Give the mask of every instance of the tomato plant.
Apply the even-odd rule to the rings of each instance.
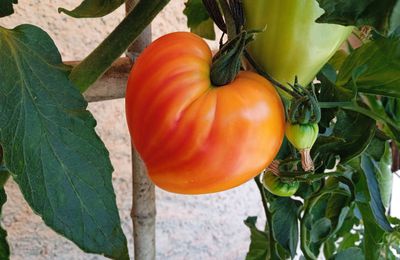
[[[284,110],[277,92],[269,82],[254,72],[240,72],[232,82],[223,86],[214,86],[210,80],[210,69],[212,58],[210,49],[202,39],[194,34],[181,32],[165,35],[151,44],[141,55],[135,64],[129,77],[126,98],[126,108],[128,124],[134,144],[146,164],[150,177],[156,185],[166,190],[179,193],[194,194],[215,192],[238,186],[259,174],[275,157],[281,144],[284,132]]]
[[[155,41],[137,60],[129,80],[126,99],[127,117],[133,141],[145,162],[152,180],[166,190],[182,193],[196,194],[220,191],[237,186],[274,165],[274,173],[254,178],[260,192],[266,218],[265,229],[256,228],[256,218],[250,217],[244,222],[252,231],[247,259],[286,259],[298,256],[307,259],[398,259],[400,252],[400,220],[390,215],[393,172],[398,171],[400,136],[400,0],[394,0],[297,0],[187,0],[185,10],[191,31],[207,38],[215,38],[214,22],[221,31],[220,52],[213,58],[207,45],[198,37],[188,33],[173,33]],[[169,0],[141,0],[103,42],[76,66],[65,65],[50,35],[35,25],[23,24],[11,29],[0,26],[0,209],[7,199],[4,184],[11,178],[16,182],[29,206],[55,231],[69,239],[86,252],[100,254],[116,259],[129,259],[127,241],[122,230],[111,179],[113,170],[107,149],[95,132],[96,121],[87,110],[87,103],[82,95],[129,47]],[[85,0],[74,10],[59,9],[65,14],[78,18],[101,17],[114,11],[126,1],[106,1]],[[9,259],[10,253],[6,230],[0,227],[0,259]],[[0,17],[12,15],[16,0],[3,0],[0,5]],[[300,149],[308,150],[313,167],[304,167]],[[282,144],[285,112],[290,127]],[[312,134],[301,137],[303,125],[309,126]],[[354,40],[343,45],[350,33]],[[275,89],[280,89],[284,107]],[[221,75],[222,81],[212,80]]]

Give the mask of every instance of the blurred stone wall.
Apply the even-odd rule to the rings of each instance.
[[[249,233],[242,221],[249,215],[259,215],[264,222],[259,195],[253,181],[240,187],[223,193],[201,196],[188,196],[176,195],[157,189],[157,228],[156,233],[157,259],[244,259],[249,243]],[[78,5],[80,0],[63,1],[59,0],[33,0],[20,2],[15,8],[15,14],[10,17],[0,19],[0,25],[9,28],[24,23],[30,23],[40,27],[49,33],[59,49],[65,61],[80,60],[90,53],[119,22],[124,17],[124,9],[120,8],[114,13],[103,18],[93,19],[76,19],[57,13],[57,8],[61,6],[70,9]],[[11,180],[6,187],[8,200],[4,208],[2,224],[7,230],[12,252],[11,260],[24,259],[34,260],[39,259],[105,259],[99,256],[86,254],[71,242],[60,236],[44,225],[40,218],[34,214],[24,200],[16,184]],[[89,108],[98,122],[97,131],[109,149],[114,168],[113,181],[124,231],[130,243],[130,252],[133,256],[132,239],[132,226],[130,218],[131,196],[131,174],[130,141],[124,115],[124,100],[116,100],[89,104]],[[152,25],[154,38],[166,33],[179,30],[186,30],[186,20],[182,13],[184,6],[184,0],[173,0],[154,21]],[[218,45],[214,41],[213,49]]]

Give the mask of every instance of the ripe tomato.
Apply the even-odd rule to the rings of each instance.
[[[252,72],[240,72],[234,81],[224,86],[214,87],[210,81],[210,70],[212,55],[208,46],[201,38],[191,33],[179,32],[163,36],[154,42],[140,55],[132,69],[128,82],[126,96],[126,115],[130,133],[134,144],[145,163],[150,177],[157,186],[168,191],[186,194],[198,194],[222,191],[242,184],[260,173],[275,157],[283,139],[285,124],[283,107],[280,98],[272,85],[262,77]]]
[[[299,83],[304,86],[310,83],[321,68],[333,55],[340,46],[347,38],[353,29],[352,28],[334,24],[324,24],[316,23],[315,20],[325,12],[320,8],[316,0],[243,0],[246,22],[246,26],[250,29],[262,29],[266,26],[265,32],[258,34],[255,40],[249,44],[249,50],[255,59],[270,75],[283,84],[290,83],[294,83],[295,76],[298,76]]]

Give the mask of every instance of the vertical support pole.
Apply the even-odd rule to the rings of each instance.
[[[148,178],[146,168],[140,156],[133,145],[132,146],[132,198],[132,205],[131,216],[133,224],[134,238],[134,255],[136,260],[155,260],[155,218],[156,214],[155,197],[155,189],[153,184]],[[145,49],[145,48],[151,41],[151,29],[149,25],[129,48],[128,51],[128,56],[134,58]],[[139,0],[128,0],[126,3],[126,14],[136,5]]]

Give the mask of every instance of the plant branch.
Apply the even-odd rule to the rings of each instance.
[[[273,235],[272,222],[272,215],[269,209],[268,203],[266,197],[265,191],[263,186],[259,179],[258,175],[257,177],[253,178],[258,188],[259,189],[262,200],[263,205],[265,214],[266,216],[266,222],[268,227],[269,241],[270,258],[268,259],[275,259],[277,255],[276,252],[276,244],[275,239]]]
[[[135,7],[104,41],[83,60],[80,64],[73,68],[70,75],[70,79],[78,88],[82,92],[89,88],[111,65],[117,58],[119,58],[130,45],[151,22],[154,18],[164,7],[170,0],[154,0],[150,1],[140,1]]]

